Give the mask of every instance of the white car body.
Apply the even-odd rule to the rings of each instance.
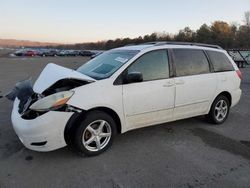
[[[191,117],[208,114],[211,106],[216,97],[223,92],[229,93],[231,97],[231,107],[237,104],[240,99],[241,94],[240,83],[241,81],[236,72],[238,69],[234,62],[224,50],[206,47],[183,45],[140,45],[123,47],[118,49],[137,50],[141,51],[128,61],[111,76],[109,78],[101,80],[96,80],[80,73],[54,64],[48,64],[35,83],[33,88],[36,93],[41,93],[47,88],[57,81],[64,78],[74,78],[91,81],[93,83],[71,89],[75,93],[67,102],[67,104],[81,110],[86,111],[97,108],[106,108],[111,110],[116,113],[119,118],[120,124],[120,133],[139,128]],[[114,83],[119,76],[128,66],[145,53],[155,50],[166,49],[193,49],[215,51],[223,53],[227,56],[234,68],[234,71],[211,73],[170,78],[122,85],[114,85]],[[12,115],[12,121],[15,131],[20,139],[27,148],[38,151],[51,151],[66,146],[65,137],[65,128],[67,123],[74,112],[50,111],[31,120],[24,120],[18,112],[19,99],[15,99]],[[45,145],[39,146],[32,145],[30,143],[47,141]]]

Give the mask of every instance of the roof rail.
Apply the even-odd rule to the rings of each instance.
[[[127,46],[133,46],[138,44],[132,43],[124,45]]]
[[[145,44],[157,46],[169,44],[172,45],[185,45],[196,46],[207,47],[219,49],[223,49],[223,48],[217,45],[207,44],[201,43],[187,42],[183,42],[167,41],[154,41],[156,42],[152,42],[142,43]]]

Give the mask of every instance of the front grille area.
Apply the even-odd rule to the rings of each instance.
[[[27,110],[21,117],[24,119],[29,120],[37,118],[37,117],[42,115],[46,113],[47,112],[39,112],[31,110]]]
[[[34,119],[39,116],[47,112],[40,112],[34,111],[30,109],[30,106],[34,103],[39,99],[42,97],[38,94],[34,93],[25,101],[20,101],[19,108],[19,110],[18,110],[21,115],[22,118],[27,120]]]

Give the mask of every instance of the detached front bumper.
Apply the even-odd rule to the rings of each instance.
[[[24,145],[26,147],[32,150],[39,151],[50,151],[64,147],[66,144],[64,137],[64,130],[67,123],[70,118],[73,114],[73,112],[50,111],[46,113],[31,120],[27,120],[22,118],[18,111],[18,106],[20,101],[16,98],[14,102],[11,118],[14,130],[21,141]]]

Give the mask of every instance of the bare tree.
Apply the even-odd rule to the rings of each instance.
[[[245,12],[244,17],[244,21],[249,28],[250,26],[250,11],[246,11],[248,12]]]

